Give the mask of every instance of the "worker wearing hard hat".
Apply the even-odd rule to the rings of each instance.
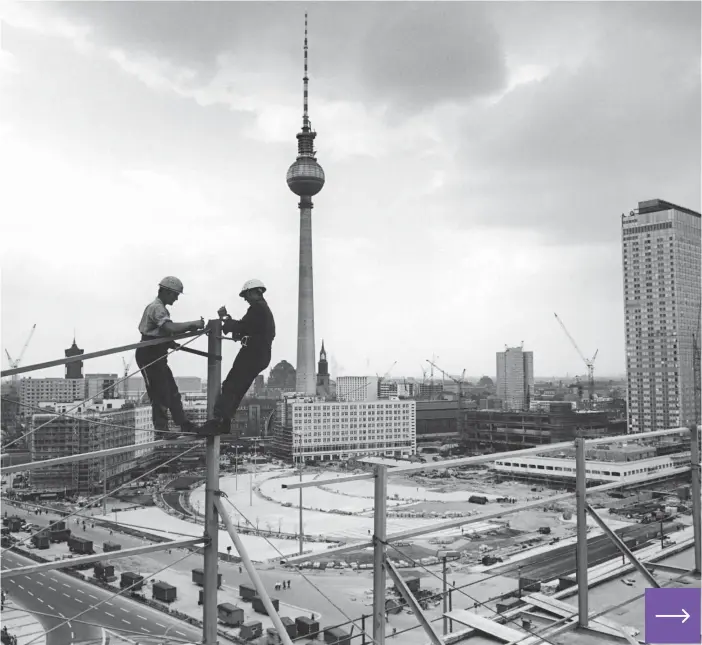
[[[137,363],[142,372],[147,392],[151,401],[153,424],[156,431],[169,432],[167,411],[170,410],[174,424],[180,427],[182,431],[195,432],[195,425],[186,418],[178,388],[166,358],[169,347],[173,347],[176,343],[164,343],[136,349],[135,356]],[[167,306],[174,304],[183,292],[183,284],[177,277],[167,276],[159,284],[159,290],[156,299],[145,308],[138,328],[141,334],[141,340],[145,341],[203,329],[205,324],[203,319],[180,323],[172,322]],[[171,433],[161,438],[176,439],[179,433]]]
[[[259,279],[251,279],[244,284],[239,295],[250,305],[242,320],[231,319],[225,307],[221,307],[218,311],[219,316],[223,319],[222,334],[231,333],[234,340],[240,340],[242,346],[236,357],[232,367],[222,385],[222,391],[216,402],[214,409],[214,418],[206,422],[197,432],[206,435],[221,434],[230,432],[231,420],[245,395],[258,375],[270,364],[272,343],[275,337],[275,324],[273,315],[263,295],[266,290],[265,286]]]

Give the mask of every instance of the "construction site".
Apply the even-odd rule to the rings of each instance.
[[[643,641],[642,596],[646,588],[700,586],[700,503],[699,432],[696,426],[615,437],[584,438],[507,452],[414,463],[368,459],[355,467],[292,468],[279,464],[220,474],[219,437],[206,438],[207,466],[205,477],[171,498],[177,506],[119,512],[100,509],[103,499],[117,496],[118,489],[90,499],[92,508],[50,508],[4,499],[3,540],[3,585],[40,583],[38,576],[71,576],[65,587],[88,585],[109,595],[77,613],[95,612],[105,602],[133,603],[133,612],[162,612],[165,619],[183,621],[173,642],[336,643],[488,643],[639,642]],[[498,471],[498,462],[550,458],[567,462],[571,478],[522,481]],[[118,447],[1,468],[4,475],[97,460],[127,452],[135,446]],[[630,470],[605,483],[593,467],[602,457],[601,446],[627,453],[634,444],[641,459],[622,461]],[[208,326],[208,408],[213,405],[219,388],[221,340],[214,320]],[[122,347],[2,372],[4,376],[126,349]],[[674,459],[669,468],[642,466],[652,459]],[[182,453],[195,449],[203,440],[183,438]],[[49,635],[79,617],[66,615],[45,636]],[[140,628],[150,639],[157,619]],[[182,335],[190,344],[203,333]],[[201,629],[202,637],[189,637],[193,629]],[[656,456],[663,445],[676,448]],[[155,489],[164,492],[169,482],[161,482]],[[149,470],[129,484],[153,475]]]

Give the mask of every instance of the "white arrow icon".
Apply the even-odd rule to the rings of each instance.
[[[657,615],[654,617],[659,618],[682,618],[682,624],[683,624],[690,618],[690,614],[684,609],[682,609],[683,614],[677,615]]]

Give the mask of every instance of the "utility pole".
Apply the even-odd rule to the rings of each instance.
[[[203,637],[203,645],[217,645],[218,641],[217,589],[218,585],[218,537],[219,525],[217,509],[215,503],[219,489],[220,436],[212,436],[206,438],[206,487],[205,510],[205,529],[204,536],[207,541],[204,548]],[[213,417],[215,403],[221,388],[221,321],[217,319],[208,321],[208,367],[207,390],[207,411],[209,419]]]

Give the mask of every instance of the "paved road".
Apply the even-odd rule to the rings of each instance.
[[[491,574],[503,574],[515,578],[519,576],[541,580],[552,580],[573,573],[576,569],[576,544],[556,548],[552,551],[526,558],[517,562],[508,564],[491,570]],[[588,540],[588,566],[591,567],[617,557],[620,553],[618,549],[606,535],[601,535]],[[650,539],[660,534],[660,524],[656,523],[645,525],[634,525],[614,531],[627,542],[635,538],[641,540]],[[664,529],[666,534],[671,532],[674,528],[674,524],[667,524]]]
[[[165,614],[127,598],[117,597],[107,600],[114,593],[81,581],[58,571],[50,571],[15,578],[2,580],[2,586],[13,600],[37,616],[47,630],[63,622],[63,618],[71,618],[102,601],[107,601],[47,635],[47,645],[67,645],[101,636],[101,628],[78,621],[84,621],[125,633],[148,635],[171,635],[181,639],[191,638],[195,643],[202,639],[201,631]],[[9,551],[3,555],[2,568],[6,569],[34,564],[32,560]],[[59,617],[52,617],[46,614],[52,614]]]

